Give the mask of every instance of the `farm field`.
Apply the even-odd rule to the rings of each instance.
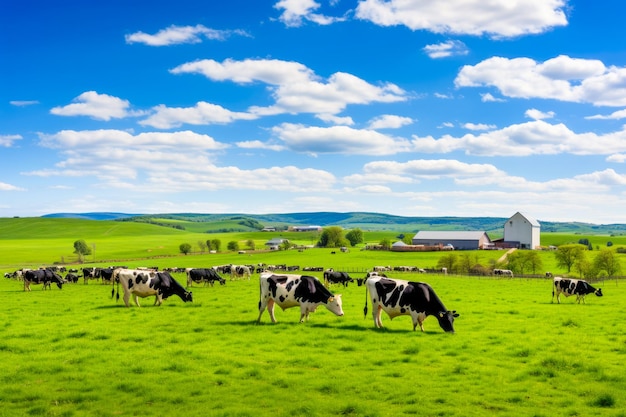
[[[371,314],[364,318],[365,288],[352,284],[347,288],[333,286],[332,291],[342,294],[345,316],[337,317],[321,306],[308,323],[298,324],[299,309],[276,310],[278,323],[272,325],[266,311],[257,325],[259,293],[257,273],[248,280],[229,281],[223,286],[193,287],[194,303],[183,303],[176,295],[154,308],[152,298],[141,300],[142,307],[125,308],[122,301],[111,299],[111,285],[81,281],[44,292],[39,285],[24,293],[21,281],[1,278],[0,331],[0,416],[38,415],[43,416],[337,416],[483,416],[626,416],[626,377],[622,369],[626,356],[626,336],[622,327],[626,317],[626,291],[623,279],[593,283],[603,289],[604,297],[588,296],[586,305],[564,297],[561,304],[552,303],[550,279],[502,279],[391,272],[389,276],[430,283],[448,309],[459,311],[454,334],[445,334],[432,316],[424,322],[426,332],[413,332],[410,317],[383,318],[385,329],[375,330]],[[260,246],[273,234],[201,234],[144,224],[66,220],[0,219],[0,274],[24,267],[36,267],[70,259],[73,240],[82,239],[96,244],[95,262],[89,258],[84,266],[107,266],[113,263],[130,266],[203,267],[230,263],[251,264],[259,263],[330,267],[349,271],[356,278],[375,265],[415,265],[425,268],[435,267],[441,252],[401,253],[352,249],[347,253],[325,249],[183,255],[178,252],[178,244],[211,238],[246,241],[251,238]],[[573,243],[586,236],[594,245],[625,245],[624,237],[548,234],[542,234],[542,244]],[[463,251],[486,265],[503,255],[503,251]],[[560,274],[551,251],[541,251],[544,268]],[[396,232],[365,233],[366,241],[396,236]],[[173,274],[184,285],[184,274]]]
[[[67,284],[61,289],[24,291],[18,281],[2,279],[0,289],[3,297],[0,351],[4,359],[0,364],[0,416],[32,415],[55,416],[152,416],[175,415],[200,416],[331,416],[340,415],[369,416],[481,416],[487,414],[510,416],[619,416],[626,407],[626,376],[622,370],[626,354],[626,337],[622,326],[626,319],[625,284],[608,281],[601,283],[605,297],[588,296],[586,305],[562,297],[562,304],[551,303],[550,280],[502,279],[400,274],[403,279],[428,280],[447,307],[461,313],[455,322],[456,334],[445,334],[432,316],[424,322],[426,332],[413,332],[409,316],[391,320],[383,315],[384,330],[375,330],[371,316],[364,318],[365,287],[333,287],[334,293],[342,293],[345,316],[337,317],[321,306],[308,323],[300,324],[298,308],[276,312],[278,323],[272,325],[266,311],[257,325],[258,274],[249,281],[227,281],[225,286],[193,287],[194,303],[184,303],[175,295],[159,307],[152,306],[152,299],[142,299],[142,307],[126,308],[111,298],[111,286],[94,283]],[[184,274],[175,274],[182,283]]]

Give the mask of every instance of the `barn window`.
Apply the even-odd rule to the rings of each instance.
[[[509,222],[510,224],[511,227],[513,223],[512,221]]]

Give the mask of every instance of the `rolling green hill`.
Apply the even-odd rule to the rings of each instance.
[[[329,212],[311,212],[309,213],[257,214],[199,214],[193,213],[137,215],[118,213],[81,213],[77,214],[61,213],[42,216],[46,218],[77,218],[97,220],[109,220],[148,223],[202,233],[229,232],[242,232],[259,230],[265,226],[270,226],[285,229],[289,226],[301,226],[316,225],[324,227],[329,226],[340,226],[347,229],[358,228],[365,230],[378,230],[397,231],[405,233],[423,230],[481,230],[498,235],[503,234],[503,226],[507,218],[493,217],[418,217],[398,216],[380,213],[356,212],[345,213]],[[626,234],[626,224],[607,224],[601,225],[582,222],[551,222],[538,219],[544,232],[616,235]]]

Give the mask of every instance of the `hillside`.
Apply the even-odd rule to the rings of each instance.
[[[189,213],[144,215],[138,214],[110,213],[58,213],[41,216],[45,218],[75,218],[97,220],[111,220],[153,224],[197,232],[254,231],[266,226],[282,228],[295,225],[302,226],[315,225],[323,227],[338,226],[348,229],[357,227],[366,230],[412,231],[427,230],[481,230],[497,234],[502,233],[504,223],[508,218],[492,217],[417,217],[399,216],[380,213],[356,212],[345,213],[329,212],[311,212],[305,213],[251,214],[205,214]],[[582,222],[552,222],[539,220],[543,232],[555,232],[589,234],[617,235],[626,233],[626,224],[607,224],[601,225]]]

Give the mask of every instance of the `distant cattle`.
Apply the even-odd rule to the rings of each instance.
[[[345,287],[347,287],[349,282],[354,282],[354,279],[350,277],[348,273],[344,272],[335,271],[331,268],[324,272],[323,278],[326,285],[334,284],[337,283],[341,284]]]
[[[494,269],[493,272],[494,275],[503,276],[513,277],[513,273],[511,270],[501,269]]]
[[[187,276],[187,287],[192,286],[193,282],[199,283],[203,282],[206,287],[207,283],[213,286],[215,281],[218,281],[222,286],[226,283],[225,279],[220,276],[215,269],[211,268],[187,268],[185,272]]]
[[[560,295],[563,294],[567,297],[575,294],[577,303],[581,302],[585,303],[585,295],[593,293],[597,296],[603,296],[601,288],[596,289],[584,280],[572,279],[567,279],[560,277],[553,277],[552,303],[554,300],[555,293],[556,295],[557,302],[560,303]]]
[[[62,289],[63,280],[61,276],[57,274],[57,273],[47,269],[40,269],[38,270],[28,270],[24,271],[23,277],[24,283],[24,291],[31,291],[30,284],[43,284],[43,289],[45,290],[51,287],[52,282],[56,283],[59,289]]]
[[[77,282],[79,278],[77,274],[73,272],[68,272],[65,277],[65,280],[68,282],[75,283]]]
[[[123,298],[126,307],[129,307],[129,301],[132,294],[135,304],[139,307],[138,297],[144,298],[150,296],[155,296],[155,305],[161,305],[163,300],[173,295],[179,296],[185,302],[193,302],[192,293],[187,291],[167,272],[161,272],[145,270],[132,270],[119,268],[114,271],[114,280],[123,286],[124,294]],[[118,290],[118,299],[119,297],[119,288]]]
[[[246,278],[250,280],[251,273],[250,271],[250,267],[245,265],[231,265],[230,271],[231,275],[231,280],[235,279],[236,278]]]
[[[381,277],[371,276],[366,281],[366,301],[364,312],[367,316],[367,291],[369,291],[373,308],[372,314],[376,328],[382,328],[381,312],[385,311],[391,319],[401,315],[411,315],[413,323],[413,331],[419,325],[424,332],[423,323],[428,316],[435,316],[444,332],[454,332],[453,321],[459,314],[454,311],[448,311],[428,283],[412,282]]]
[[[309,313],[316,311],[318,306],[323,305],[330,311],[339,316],[343,316],[342,303],[341,295],[334,295],[316,278],[312,276],[289,274],[275,274],[272,272],[263,272],[260,276],[260,290],[259,313],[257,322],[260,322],[263,313],[267,307],[272,323],[276,323],[274,312],[275,304],[284,310],[288,308],[300,306],[300,322],[308,321],[309,317]]]

